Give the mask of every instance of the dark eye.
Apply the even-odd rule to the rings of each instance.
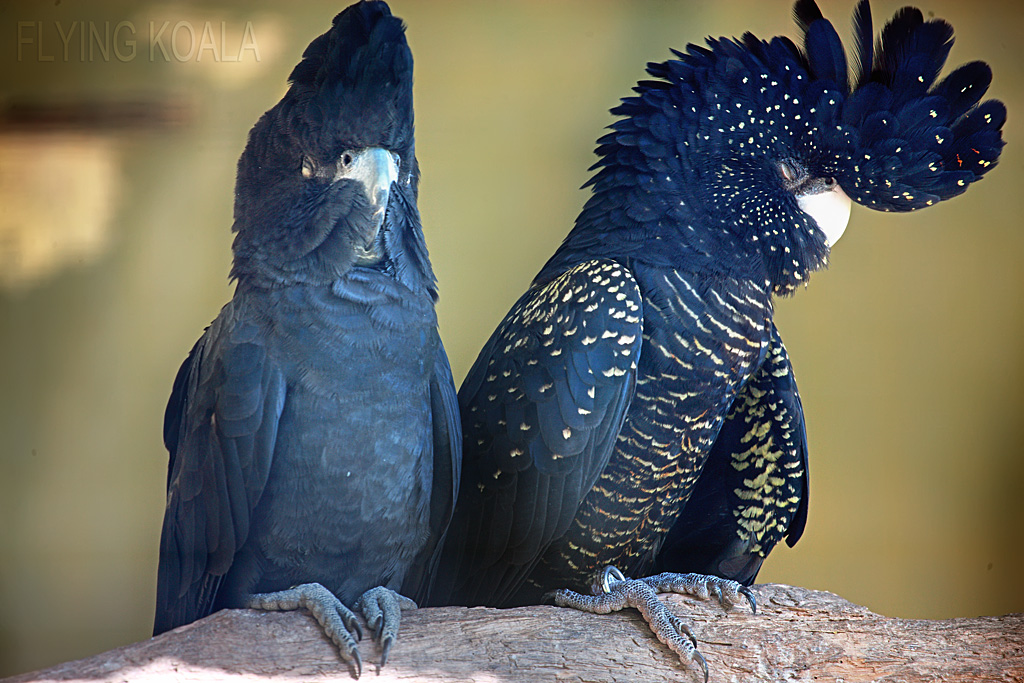
[[[316,173],[316,165],[314,160],[307,155],[304,155],[302,160],[301,171],[303,177],[307,179],[313,177]]]
[[[353,162],[353,157],[352,153],[346,151],[341,155],[340,160],[341,168],[348,168]]]
[[[806,172],[800,164],[794,159],[787,158],[781,160],[778,164],[778,168],[781,178],[788,184],[797,183],[806,176]]]

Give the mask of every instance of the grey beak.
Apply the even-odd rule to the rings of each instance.
[[[345,166],[340,163],[334,180],[346,178],[360,182],[373,209],[371,223],[356,245],[356,263],[364,265],[371,265],[379,262],[384,257],[379,234],[385,218],[390,197],[391,186],[398,179],[398,165],[396,155],[383,148],[367,148],[353,153],[351,162]]]

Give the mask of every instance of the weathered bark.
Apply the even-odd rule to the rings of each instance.
[[[679,596],[665,596],[674,610],[691,624],[714,681],[1024,681],[1024,614],[939,621],[895,619],[880,616],[829,593],[771,584],[756,587],[760,612],[753,616],[744,605],[727,612],[717,605]],[[377,673],[378,647],[367,637],[360,643],[366,678],[377,683],[397,681],[553,681],[701,681],[697,667],[685,668],[667,648],[656,640],[634,610],[599,616],[546,606],[507,610],[451,608],[423,609],[404,614],[400,637],[391,652],[389,664]],[[352,673],[308,614],[225,611],[158,637],[89,658],[9,679],[6,683],[37,681],[103,680],[108,681],[258,679],[262,680],[308,678],[353,680]]]

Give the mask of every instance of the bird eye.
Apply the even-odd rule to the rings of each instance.
[[[340,159],[340,163],[342,168],[348,168],[353,162],[353,157],[352,153],[346,151],[341,155]]]
[[[780,161],[778,165],[779,172],[784,181],[788,183],[795,183],[807,174],[800,164],[794,160],[786,158]]]
[[[302,160],[301,171],[303,177],[308,179],[315,175],[316,171],[316,165],[313,159],[307,155],[304,155]]]

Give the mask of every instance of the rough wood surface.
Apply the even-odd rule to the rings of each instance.
[[[939,621],[895,619],[880,616],[829,593],[771,584],[755,587],[760,609],[756,616],[741,606],[727,613],[717,605],[679,596],[666,597],[675,612],[690,621],[709,666],[712,682],[737,681],[1024,681],[1024,614]],[[452,608],[423,609],[405,613],[401,633],[386,668],[377,673],[377,646],[365,637],[360,647],[367,668],[363,678],[378,683],[417,681],[438,682],[570,681],[583,683],[639,681],[702,681],[696,669],[685,669],[671,652],[654,638],[634,610],[599,616],[553,607],[543,606],[508,610]],[[36,681],[202,681],[236,679],[262,680],[353,680],[353,676],[308,614],[225,611],[156,638],[74,662],[8,679],[5,683]]]

